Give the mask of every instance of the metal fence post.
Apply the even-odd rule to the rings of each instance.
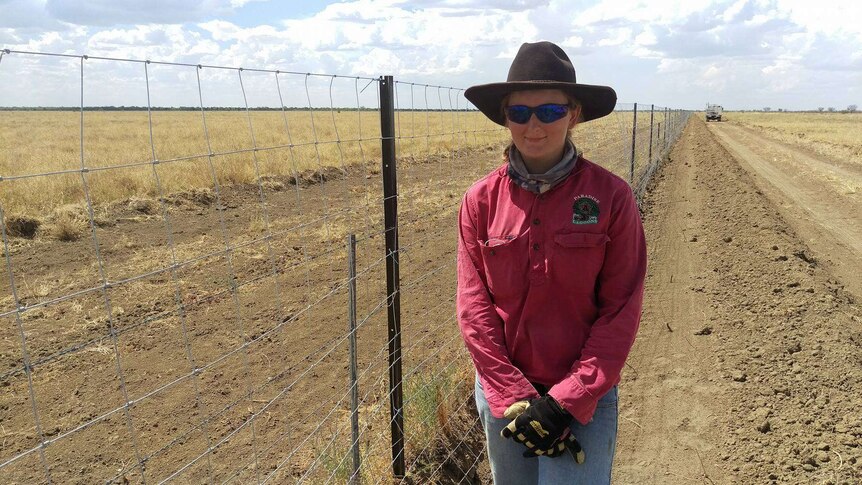
[[[391,432],[393,473],[396,478],[403,478],[405,474],[403,423],[402,368],[401,356],[400,287],[397,203],[397,191],[394,102],[394,81],[392,76],[381,76],[380,81],[380,110],[383,183],[387,284],[388,330]]]
[[[664,144],[667,149],[668,144],[669,134],[669,130],[670,126],[668,120],[668,110],[667,106],[664,110],[665,132],[665,137],[663,141]]]
[[[651,104],[650,117],[650,135],[648,155],[648,164],[652,164],[653,133],[654,127],[653,129],[654,111],[654,104]]]
[[[669,137],[669,143],[673,143],[675,135],[676,129],[676,119],[674,110],[669,110],[669,116],[670,124],[668,128],[670,129],[670,133],[668,133]]]
[[[671,117],[673,124],[673,130],[672,139],[675,139],[678,128],[678,114],[675,110],[671,110]]]
[[[634,103],[633,114],[632,142],[631,149],[630,174],[630,184],[634,185],[635,158],[636,148],[636,141],[637,119],[637,103]]]
[[[662,141],[662,135],[661,128],[662,122],[658,122],[657,125],[657,135],[656,137],[658,141],[658,143],[662,143],[661,148],[659,151],[659,157],[664,151],[665,147],[663,142]]]
[[[348,234],[348,318],[349,324],[348,333],[349,355],[349,378],[351,393],[351,435],[352,439],[351,450],[353,467],[349,482],[351,484],[356,484],[360,482],[360,477],[359,473],[361,465],[359,445],[359,417],[358,413],[359,401],[357,370],[356,335],[356,238],[355,234]]]

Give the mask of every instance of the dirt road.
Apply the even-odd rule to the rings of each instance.
[[[697,119],[691,122],[661,172],[648,198],[644,218],[650,250],[650,264],[642,326],[621,385],[621,421],[614,483],[858,483],[862,475],[862,408],[857,397],[862,379],[862,313],[855,297],[832,271],[847,262],[859,267],[859,238],[853,239],[852,206],[839,196],[839,180],[859,180],[852,168],[838,165],[832,180],[822,159],[806,158],[793,149],[759,139],[744,130],[724,125],[712,127]],[[796,170],[778,173],[773,158],[786,157]],[[795,216],[803,211],[825,214],[811,222]],[[816,182],[802,183],[797,172],[809,171]],[[831,251],[831,264],[821,264],[820,251]],[[782,190],[769,188],[761,173]],[[728,152],[719,140],[735,149]]]
[[[862,166],[829,159],[767,138],[753,130],[727,123],[709,125],[711,131],[735,158],[743,162],[743,167],[754,175],[755,182],[775,203],[784,218],[804,239],[816,258],[830,264],[830,269],[855,295],[862,295],[862,275],[858,270],[862,265]]]

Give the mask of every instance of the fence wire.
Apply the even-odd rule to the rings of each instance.
[[[0,80],[49,89],[54,108],[37,109],[8,89],[0,92],[0,212],[4,276],[0,282],[0,425],[0,482],[162,483],[172,481],[203,483],[379,483],[391,480],[394,460],[406,462],[405,483],[478,483],[487,473],[482,436],[472,399],[473,369],[458,332],[454,309],[457,209],[468,185],[499,165],[508,134],[469,105],[459,88],[397,81],[394,87],[399,226],[387,229],[383,223],[379,78],[3,50],[0,54]],[[575,142],[587,157],[627,179],[640,192],[682,129],[686,112],[620,105],[611,116],[575,128]],[[392,456],[387,314],[393,295],[387,293],[384,239],[393,230],[399,238],[404,435],[403,456]],[[348,278],[346,239],[356,235],[356,277]],[[348,329],[349,286],[356,283],[356,330]],[[359,429],[351,432],[351,394],[357,389]],[[356,360],[357,382],[349,382],[350,358]],[[358,445],[359,467],[355,469],[351,450]]]

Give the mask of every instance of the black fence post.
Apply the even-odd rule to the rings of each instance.
[[[382,76],[380,80],[380,107],[382,162],[387,280],[387,291],[390,400],[392,454],[393,475],[397,478],[404,478],[405,472],[403,421],[402,366],[401,355],[400,290],[397,197],[397,180],[396,167],[394,81],[392,76]]]
[[[632,141],[631,150],[630,173],[630,184],[634,185],[635,160],[636,152],[636,141],[637,119],[637,103],[634,103],[633,116]]]
[[[356,235],[351,233],[348,237],[348,323],[349,377],[351,396],[351,438],[352,472],[348,481],[350,485],[360,484],[360,475],[361,461],[359,445],[359,416],[358,412],[359,402],[357,367],[356,338]]]

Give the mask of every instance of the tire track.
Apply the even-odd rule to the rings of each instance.
[[[805,240],[818,258],[832,262],[832,270],[856,296],[862,295],[862,280],[858,271],[862,264],[862,177],[862,171],[843,168],[825,158],[806,155],[797,149],[738,126],[724,123],[709,125],[710,130],[747,171],[755,175],[755,182],[782,210],[787,220]]]

